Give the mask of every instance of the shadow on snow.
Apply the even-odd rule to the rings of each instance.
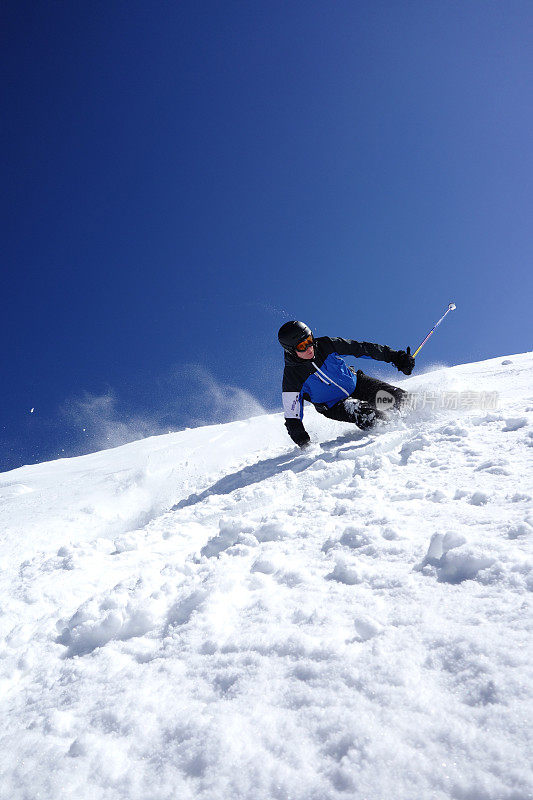
[[[346,434],[329,441],[320,443],[322,449],[321,453],[306,454],[305,452],[294,455],[287,454],[263,460],[236,472],[225,476],[199,494],[194,493],[183,499],[173,506],[169,511],[174,511],[197,504],[211,496],[228,494],[234,491],[260,482],[288,470],[297,473],[304,471],[318,460],[333,461],[338,453],[347,448],[342,448],[342,444],[350,443],[349,449],[354,449],[354,442],[362,442],[355,447],[362,449],[375,438],[359,431],[359,436],[354,437],[353,433]]]

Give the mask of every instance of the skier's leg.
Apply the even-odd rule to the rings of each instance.
[[[357,370],[357,378],[356,387],[351,396],[360,400],[365,401],[375,408],[385,409],[392,406],[399,407],[404,402],[407,397],[407,391],[366,375],[362,370]],[[395,400],[387,403],[387,399],[385,395],[378,396],[378,392],[384,392],[392,396]]]
[[[370,404],[363,401],[358,401],[348,398],[328,409],[325,405],[315,405],[316,410],[328,418],[343,422],[348,422],[356,425],[360,428],[364,430],[373,426],[377,418],[382,416]]]

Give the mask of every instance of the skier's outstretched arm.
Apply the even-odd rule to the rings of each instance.
[[[397,369],[405,374],[411,374],[413,368],[415,363],[414,359],[410,354],[409,347],[406,351],[400,350],[396,351],[384,345],[340,338],[322,337],[329,341],[334,351],[341,355],[351,355],[355,357],[362,357],[393,364]]]
[[[291,439],[300,447],[306,447],[310,442],[310,438],[303,425],[302,419],[303,415],[303,400],[299,391],[287,391],[285,386],[282,395],[285,419],[285,425]]]

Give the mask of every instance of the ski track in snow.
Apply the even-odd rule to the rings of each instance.
[[[499,390],[500,408],[410,412],[369,434],[325,419],[306,408],[306,422],[315,444],[305,452],[290,446],[279,414],[156,437],[97,454],[22,468],[0,476],[1,527],[0,578],[0,798],[178,800],[364,800],[524,800],[533,797],[531,762],[531,593],[533,354],[524,354],[436,371],[403,382],[410,389]]]

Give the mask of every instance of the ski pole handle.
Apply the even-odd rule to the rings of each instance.
[[[447,314],[451,311],[456,309],[456,305],[454,303],[450,303],[446,311],[443,315],[434,326],[413,354],[413,358],[415,357],[436,329],[444,319]]]

